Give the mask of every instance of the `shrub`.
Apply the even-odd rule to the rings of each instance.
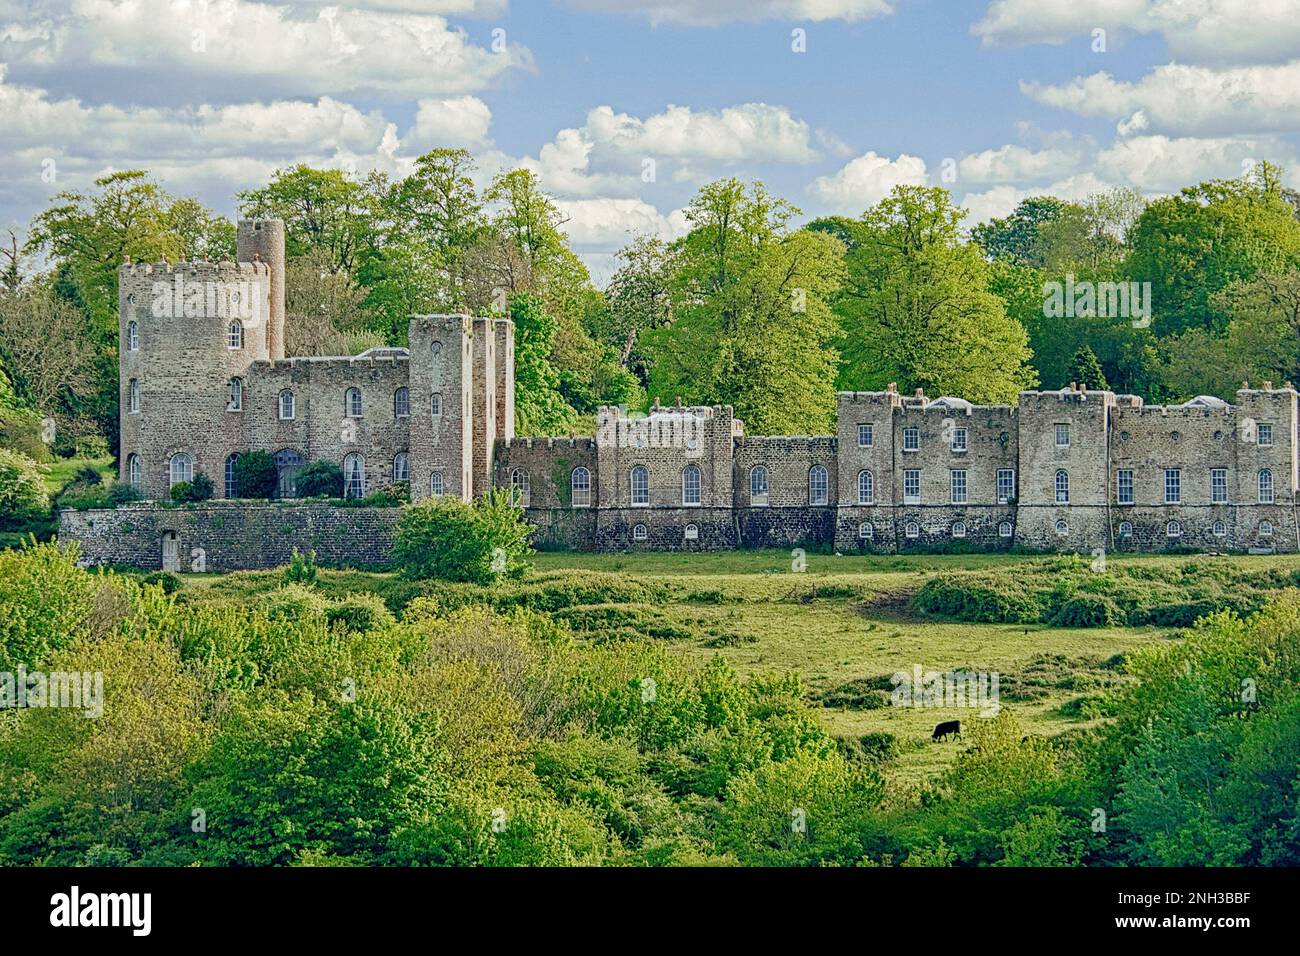
[[[407,509],[398,522],[394,539],[393,560],[407,578],[490,583],[504,577],[520,577],[526,567],[526,557],[532,551],[529,541],[531,530],[524,518],[523,511],[511,502],[508,492],[495,489],[472,505],[452,498],[431,499]]]
[[[278,489],[278,470],[273,456],[265,451],[251,451],[237,455],[234,466],[234,474],[236,494],[239,498],[254,499],[271,499]]]
[[[292,550],[290,563],[286,565],[282,575],[282,583],[287,584],[296,584],[313,585],[317,582],[318,570],[316,559],[316,552],[312,550],[303,555],[295,546]]]
[[[33,411],[0,405],[0,447],[16,451],[37,462],[49,462],[52,458],[49,447],[42,437],[43,432],[41,416]]]
[[[76,471],[73,478],[74,481],[97,486],[102,485],[103,481],[102,473],[96,468],[92,466],[83,466]]]
[[[342,498],[345,483],[340,465],[319,458],[300,469],[295,479],[296,492],[301,497],[321,497]]]
[[[214,491],[213,482],[204,474],[198,473],[191,482],[179,482],[171,487],[170,494],[173,501],[179,503],[192,503],[206,501],[212,498]]]
[[[1098,594],[1078,593],[1064,602],[1047,618],[1046,623],[1052,627],[1069,628],[1108,627],[1123,624],[1125,617],[1124,613],[1111,598]]]
[[[362,633],[391,627],[395,622],[395,618],[376,594],[356,593],[329,606],[325,612],[327,622],[331,625],[338,625],[349,631]]]
[[[144,575],[141,579],[141,583],[159,587],[167,594],[173,594],[183,589],[182,579],[174,573],[166,571],[158,571]]]
[[[49,508],[49,499],[44,482],[35,461],[20,452],[0,448],[0,518],[25,518]]]
[[[120,505],[140,500],[141,495],[138,489],[129,484],[123,483],[116,483],[109,489],[105,499],[107,504],[111,507],[116,507]]]

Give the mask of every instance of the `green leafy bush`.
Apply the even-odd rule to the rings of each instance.
[[[204,474],[198,473],[191,482],[178,482],[170,488],[170,498],[177,503],[196,503],[210,500],[214,493],[214,487],[211,480]]]
[[[531,529],[525,520],[522,509],[514,505],[507,491],[493,490],[472,505],[453,498],[430,499],[407,509],[399,520],[394,537],[393,561],[406,577],[487,584],[503,578],[518,578],[527,567],[526,560],[532,549],[529,543]]]
[[[177,593],[183,589],[183,580],[174,573],[166,571],[159,571],[146,574],[141,579],[141,583],[160,587],[164,593],[169,594]]]
[[[311,550],[303,554],[295,546],[292,550],[290,562],[285,568],[281,578],[284,584],[293,584],[314,585],[318,577],[318,569],[315,550]]]
[[[242,453],[237,456],[234,465],[234,473],[236,496],[247,499],[271,499],[276,493],[278,486],[278,470],[273,456],[269,452],[259,450]]]
[[[0,447],[0,519],[16,518],[22,519],[44,511],[49,508],[49,500],[44,481],[35,461],[20,452]]]
[[[341,498],[343,494],[344,480],[341,468],[338,464],[321,459],[306,464],[298,472],[295,479],[296,494],[301,497],[318,497]]]

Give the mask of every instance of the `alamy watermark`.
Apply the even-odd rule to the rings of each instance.
[[[183,272],[175,272],[172,282],[155,282],[152,286],[151,314],[158,318],[210,318],[237,319],[246,325],[255,325],[263,319],[260,293],[261,283],[250,280],[233,280],[187,279]]]
[[[1047,318],[1129,318],[1135,328],[1147,328],[1151,321],[1151,282],[1109,282],[1076,281],[1074,274],[1066,274],[1064,282],[1050,281],[1043,284],[1043,315]]]
[[[0,672],[0,709],[54,708],[82,710],[87,720],[103,716],[103,673],[99,672],[28,671],[20,663],[17,672]]]
[[[980,717],[993,717],[1000,711],[999,694],[1000,675],[996,672],[946,671],[925,671],[921,664],[915,664],[910,672],[898,671],[891,676],[890,702],[892,706],[920,708],[978,708]]]
[[[671,448],[684,450],[688,458],[702,456],[704,443],[704,418],[693,411],[681,409],[657,409],[648,414],[634,412],[605,417],[599,422],[596,433],[597,447],[635,449]]]

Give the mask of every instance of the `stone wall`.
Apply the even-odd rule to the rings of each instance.
[[[295,546],[300,552],[315,551],[318,563],[329,567],[382,568],[390,563],[394,527],[401,512],[398,508],[341,507],[318,503],[292,504],[215,501],[180,507],[141,503],[112,510],[64,511],[60,514],[59,539],[80,543],[83,562],[89,565],[121,565],[153,570],[163,569],[164,536],[174,536],[178,570],[215,572],[276,567],[287,563]]]

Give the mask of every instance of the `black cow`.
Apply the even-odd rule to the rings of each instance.
[[[959,720],[952,720],[939,723],[934,729],[932,736],[932,741],[939,741],[949,736],[959,736],[961,731]]]

